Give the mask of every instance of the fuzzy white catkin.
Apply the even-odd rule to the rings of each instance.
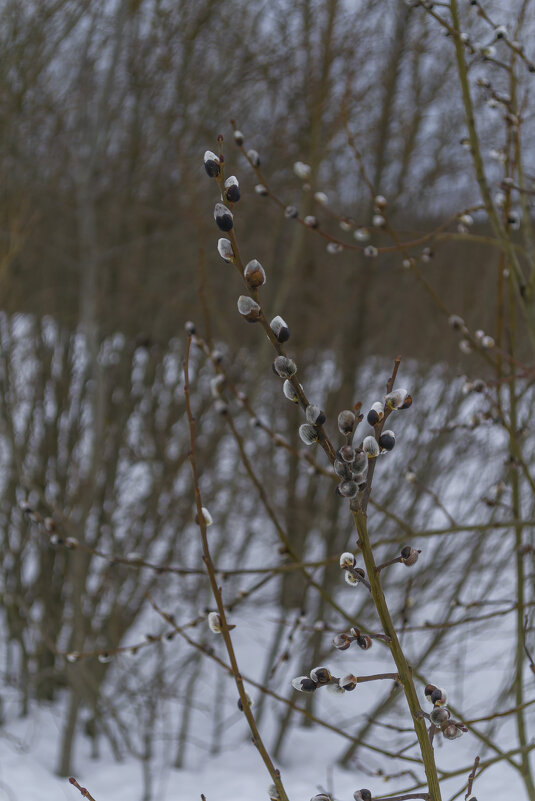
[[[220,238],[218,241],[217,247],[219,254],[224,261],[229,263],[233,261],[234,257],[234,253],[231,242],[225,238]]]

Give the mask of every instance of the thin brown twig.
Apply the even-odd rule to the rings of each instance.
[[[429,801],[430,797],[429,793],[410,793],[406,794],[392,796],[388,796],[374,797],[371,801],[409,801],[412,799],[421,799],[424,801]]]
[[[189,358],[191,347],[191,335],[188,335],[184,365],[184,393],[190,436],[190,461],[192,470],[197,512],[197,522],[202,540],[203,558],[207,571],[213,595],[217,605],[222,635],[230,662],[232,672],[241,702],[243,710],[251,731],[253,743],[257,749],[276,787],[281,801],[289,801],[280,776],[280,772],[274,765],[258,730],[254,716],[251,710],[249,699],[245,690],[237,662],[226,616],[226,612],[222,597],[221,589],[218,585],[207,536],[207,529],[204,515],[195,454],[196,432],[196,425],[191,406],[189,386]]]
[[[69,783],[79,790],[82,796],[88,799],[88,801],[95,801],[94,797],[91,794],[86,787],[80,785],[74,777],[69,777]]]
[[[467,799],[471,796],[473,784],[476,776],[477,769],[479,765],[480,759],[479,755],[477,755],[474,761],[474,765],[470,774],[469,773],[467,789],[465,799]]]

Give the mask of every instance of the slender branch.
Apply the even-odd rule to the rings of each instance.
[[[371,587],[371,593],[385,634],[390,637],[389,646],[396,665],[413,721],[413,725],[418,739],[429,789],[431,801],[441,801],[441,794],[432,746],[429,740],[426,724],[417,695],[412,676],[412,670],[407,661],[396,632],[381,585],[368,533],[366,514],[361,510],[352,510],[353,517],[359,536],[359,542],[369,578]]]
[[[88,799],[88,801],[95,801],[94,797],[91,794],[86,787],[81,786],[78,782],[74,777],[69,777],[69,783],[79,790],[82,796]]]
[[[230,634],[230,630],[222,598],[221,590],[218,584],[208,542],[206,522],[204,516],[195,455],[195,445],[196,425],[191,406],[189,386],[189,358],[191,347],[191,335],[188,335],[184,365],[184,393],[190,436],[190,459],[192,470],[197,512],[197,522],[201,536],[203,551],[203,558],[208,574],[213,595],[216,602],[221,626],[221,632],[226,648],[234,678],[244,713],[250,728],[253,742],[266,766],[276,787],[281,801],[288,801],[288,797],[281,779],[279,770],[275,768],[258,730],[256,723],[238,666]]]
[[[423,801],[429,801],[430,797],[429,793],[410,793],[401,795],[384,797],[374,797],[371,801],[410,801],[410,799],[423,799]]]
[[[469,798],[472,792],[473,783],[475,779],[478,766],[479,766],[480,758],[478,754],[474,761],[474,765],[470,774],[469,773],[467,789],[465,799]]]

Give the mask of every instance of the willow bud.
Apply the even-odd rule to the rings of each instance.
[[[380,401],[373,403],[371,408],[367,416],[367,421],[371,426],[375,426],[379,422],[381,421],[384,415],[384,406]]]
[[[367,635],[363,634],[359,634],[356,638],[356,642],[359,647],[364,650],[367,650],[372,647],[372,642],[371,638]]]
[[[249,322],[256,322],[260,317],[261,309],[258,303],[248,296],[241,295],[238,299],[237,304],[239,313]]]
[[[299,435],[303,442],[308,445],[314,444],[318,439],[318,433],[316,427],[312,425],[308,424],[304,424],[299,427]]]
[[[396,410],[408,408],[412,404],[412,399],[407,390],[405,389],[397,389],[385,395],[385,403],[386,407],[392,410]]]
[[[235,130],[234,133],[234,140],[237,146],[242,146],[244,141],[244,137],[243,133],[239,130]]]
[[[356,559],[353,553],[349,552],[343,552],[340,557],[339,563],[341,568],[345,569],[354,567],[356,563]]]
[[[254,167],[259,167],[260,165],[260,159],[259,155],[257,151],[253,149],[252,149],[247,152],[247,156],[251,163]]]
[[[314,193],[314,199],[319,203],[324,206],[328,204],[328,198],[326,194],[323,192],[319,191]]]
[[[69,663],[73,663],[77,662],[80,658],[80,656],[79,652],[74,651],[66,654],[66,659]]]
[[[286,218],[293,219],[297,218],[298,216],[298,210],[295,206],[291,205],[287,205],[284,212]]]
[[[317,667],[310,671],[310,678],[319,685],[326,685],[331,681],[332,677],[330,672],[327,668],[323,667]]]
[[[358,484],[354,480],[350,479],[341,482],[337,488],[337,493],[343,497],[350,498],[354,498],[358,493]]]
[[[217,177],[220,172],[220,161],[218,157],[211,151],[207,150],[204,155],[204,165],[206,172],[209,177]]]
[[[356,475],[363,476],[367,473],[368,467],[368,458],[367,453],[362,450],[358,450],[356,454],[353,464],[353,469]]]
[[[265,284],[266,280],[265,272],[262,266],[258,260],[252,259],[246,266],[244,270],[244,277],[247,284],[250,289],[253,289]]]
[[[256,184],[254,188],[255,193],[262,197],[268,196],[269,193],[268,190],[264,184]]]
[[[352,479],[353,475],[350,465],[342,460],[336,459],[333,464],[333,468],[336,475],[345,480]]]
[[[455,330],[462,330],[465,325],[463,318],[458,315],[453,314],[448,318],[448,322],[451,328]]]
[[[445,690],[429,683],[425,688],[425,695],[428,700],[432,703],[437,706],[444,706],[447,701],[447,696]]]
[[[307,215],[304,219],[304,224],[308,227],[313,229],[317,229],[319,226],[319,222],[317,218],[315,216],[311,215]]]
[[[459,348],[464,355],[469,355],[472,351],[472,345],[469,340],[465,339],[462,339],[459,343]]]
[[[285,380],[283,384],[283,392],[286,398],[291,401],[295,403],[299,403],[299,398],[293,386],[289,380]]]
[[[276,316],[271,320],[270,327],[277,340],[282,343],[288,340],[290,335],[289,329],[286,323],[282,317]]]
[[[369,459],[374,458],[378,456],[380,452],[380,448],[378,443],[374,437],[370,435],[365,438],[362,444],[363,451],[366,453]]]
[[[453,740],[458,738],[462,736],[463,732],[462,728],[455,722],[451,722],[442,728],[441,730],[444,737],[449,740]]]
[[[331,254],[336,254],[341,252],[345,249],[344,248],[340,243],[334,242],[329,242],[326,247],[327,252]]]
[[[430,720],[437,728],[441,728],[446,721],[450,719],[450,711],[445,707],[436,706],[431,712],[430,715]]]
[[[444,706],[447,702],[447,694],[445,690],[441,688],[435,687],[431,694],[430,699],[435,706]]]
[[[213,523],[213,518],[210,512],[206,507],[202,507],[201,509],[203,521],[204,521],[204,525],[207,527],[211,526]]]
[[[365,575],[362,568],[353,568],[353,569],[345,571],[344,578],[347,583],[352,586],[355,586],[359,584],[362,577],[363,579]]]
[[[273,370],[280,378],[291,378],[296,373],[297,369],[295,362],[291,359],[285,356],[279,355],[275,359],[273,363]]]
[[[338,418],[338,427],[341,434],[348,435],[352,433],[355,423],[356,417],[352,410],[344,410],[339,413]]]
[[[388,409],[399,409],[406,400],[409,393],[408,393],[406,389],[396,389],[392,392],[389,392],[388,395],[385,395],[385,404]]]
[[[220,634],[222,630],[221,627],[221,620],[219,614],[216,612],[210,612],[208,616],[208,624],[210,629],[213,633]]]
[[[345,691],[353,691],[357,686],[357,678],[352,674],[348,674],[340,679],[338,683],[341,689]]]
[[[355,801],[371,801],[372,797],[370,790],[366,789],[362,789],[357,791],[353,795]]]
[[[341,447],[338,452],[338,456],[344,461],[348,463],[353,463],[356,455],[354,448],[351,445],[347,444]]]
[[[235,256],[231,242],[225,238],[220,238],[218,241],[217,248],[220,256],[225,262],[230,263],[234,261]]]
[[[293,166],[293,170],[296,176],[302,180],[308,180],[311,175],[311,167],[307,164],[300,161],[296,161]]]
[[[187,321],[185,324],[185,329],[186,333],[190,336],[194,336],[196,332],[196,327],[193,321]]]
[[[293,679],[291,683],[293,687],[297,690],[301,692],[313,692],[317,689],[317,685],[315,681],[307,676],[301,676]]]
[[[225,180],[224,187],[224,195],[227,201],[234,203],[238,202],[240,199],[240,193],[239,182],[235,176],[230,176]]]
[[[351,643],[351,638],[347,634],[343,633],[338,633],[333,639],[333,646],[339,650],[346,650],[350,647]]]
[[[106,663],[110,662],[112,657],[107,651],[100,653],[97,658],[100,663]]]
[[[384,450],[389,451],[393,450],[395,443],[395,436],[394,432],[390,430],[382,431],[378,441],[380,447]]]
[[[219,374],[210,379],[210,391],[213,398],[218,398],[221,394],[225,386],[225,375]]]
[[[420,551],[415,549],[410,546],[404,546],[401,551],[401,562],[407,566],[412,566],[417,562]]]
[[[326,420],[326,416],[323,410],[318,406],[314,404],[310,404],[306,409],[305,413],[307,421],[311,424],[315,426],[320,426],[324,424]]]
[[[220,229],[225,232],[232,230],[233,226],[233,216],[231,211],[222,203],[216,203],[214,211],[214,218],[216,223]]]
[[[362,242],[366,241],[370,238],[370,234],[367,228],[360,227],[354,231],[353,236],[356,240]]]

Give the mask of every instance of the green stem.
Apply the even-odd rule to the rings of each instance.
[[[379,616],[384,633],[390,638],[389,646],[399,675],[399,680],[402,685],[412,718],[414,727],[418,740],[427,780],[431,801],[441,801],[441,795],[433,749],[427,731],[426,721],[423,715],[414,684],[411,667],[408,663],[397,636],[383,591],[367,529],[367,521],[366,514],[361,510],[352,510],[353,517],[359,536],[359,542],[370,583],[371,594]]]
[[[526,749],[528,742],[526,727],[524,705],[524,639],[525,635],[524,626],[525,580],[523,545],[523,527],[521,523],[517,523],[514,528],[515,536],[515,552],[517,587],[515,672],[514,683],[515,702],[517,707],[516,720],[519,743],[522,749],[521,754],[521,771],[530,801],[535,801],[535,787],[530,762],[529,753]],[[510,445],[511,453],[515,453],[519,446],[516,440],[517,422],[517,414],[515,382],[509,384],[510,408]],[[521,498],[520,477],[517,470],[513,467],[511,471],[512,505],[515,518],[519,517],[521,506]]]

